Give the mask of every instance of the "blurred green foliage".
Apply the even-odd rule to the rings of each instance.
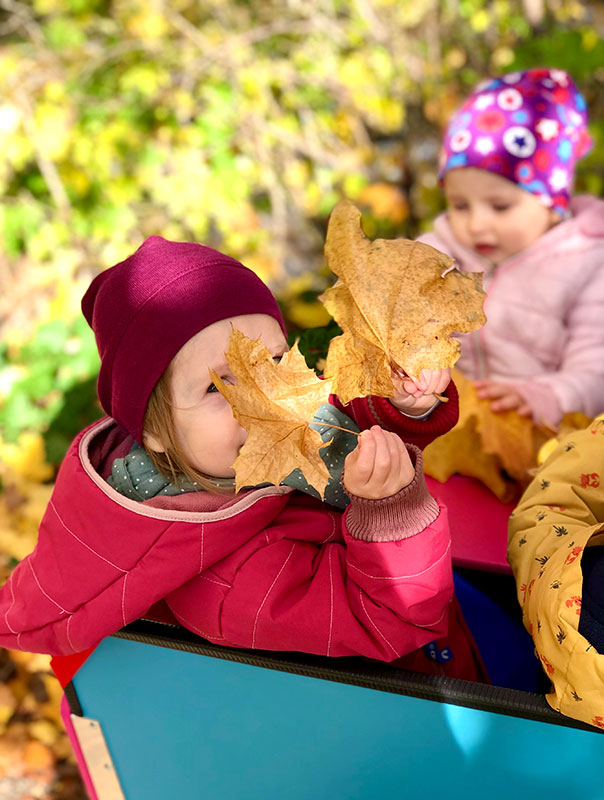
[[[9,442],[15,441],[23,430],[44,432],[47,456],[52,464],[60,462],[74,434],[102,413],[96,401],[96,376],[99,366],[99,359],[94,340],[83,317],[77,317],[68,321],[57,319],[41,324],[31,339],[13,349],[3,345],[0,349],[0,374],[5,382],[0,417],[3,438]]]
[[[93,389],[97,363],[91,334],[79,317],[79,300],[92,276],[125,256],[150,234],[203,242],[242,259],[273,287],[292,332],[329,321],[313,299],[331,280],[321,256],[327,217],[339,197],[346,196],[361,208],[367,236],[416,236],[443,207],[435,172],[441,130],[471,87],[485,76],[531,66],[565,67],[576,79],[589,104],[595,147],[579,168],[576,188],[601,195],[604,185],[604,14],[601,3],[558,0],[268,0],[257,3],[229,0],[0,0],[0,27],[4,43],[0,55],[0,192],[0,330],[5,343],[0,351],[0,436],[12,441],[22,429],[45,432],[49,457],[55,464],[80,425],[99,415]],[[334,327],[308,341],[308,358],[316,362]]]

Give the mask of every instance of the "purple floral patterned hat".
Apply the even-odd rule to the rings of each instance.
[[[440,181],[449,170],[466,167],[484,169],[502,176],[537,196],[548,207],[563,216],[567,216],[575,162],[590,149],[592,142],[587,130],[587,115],[585,101],[568,74],[560,69],[532,69],[524,72],[515,72],[481,83],[451,120],[444,139],[439,174]]]

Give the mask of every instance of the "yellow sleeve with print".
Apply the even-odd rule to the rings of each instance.
[[[568,716],[604,728],[604,658],[578,631],[582,594],[581,555],[585,547],[604,543],[604,419],[598,418],[585,430],[575,432],[564,438],[540,469],[511,516],[509,526],[508,559],[514,572],[524,623],[533,638],[538,656],[553,686],[546,698],[553,708]]]

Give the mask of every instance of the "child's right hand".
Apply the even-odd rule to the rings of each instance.
[[[490,409],[495,413],[514,410],[521,416],[526,417],[532,417],[532,412],[531,408],[521,395],[512,387],[504,382],[500,382],[487,380],[477,380],[473,382],[479,398],[490,400]]]
[[[415,470],[405,446],[399,436],[376,425],[375,425],[360,434],[358,445],[345,459],[343,483],[347,493],[367,499],[381,499],[394,495],[413,481]]]

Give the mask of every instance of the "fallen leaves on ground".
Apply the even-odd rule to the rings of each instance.
[[[453,268],[454,260],[426,244],[403,239],[378,239],[372,242],[365,237],[361,228],[361,214],[353,204],[342,200],[336,205],[329,220],[325,248],[327,263],[339,280],[319,298],[344,332],[330,341],[324,376],[331,381],[334,392],[345,404],[356,397],[372,395],[390,397],[394,393],[390,370],[396,365],[413,377],[418,377],[423,368],[440,369],[453,366],[460,354],[460,344],[450,334],[474,331],[484,324],[482,276],[475,273],[462,273]]]
[[[490,401],[478,398],[474,383],[457,370],[453,370],[452,376],[459,393],[460,414],[458,422],[452,430],[432,442],[424,451],[424,467],[426,474],[444,483],[454,473],[476,478],[485,485],[503,502],[514,502],[530,481],[537,466],[537,454],[553,432],[533,423],[530,419],[520,416],[514,411],[495,413],[490,410]],[[558,429],[561,434],[586,427],[591,419],[579,413],[565,415]]]
[[[86,796],[73,754],[60,717],[60,703],[62,691],[49,666],[50,656],[0,649],[0,792],[0,798],[19,800],[86,800]]]
[[[295,469],[299,467],[307,481],[323,496],[330,475],[319,453],[325,445],[318,432],[308,427],[317,409],[328,400],[330,392],[329,382],[320,380],[312,369],[308,367],[296,344],[276,365],[271,354],[260,340],[251,340],[233,328],[226,357],[237,384],[227,384],[213,372],[212,381],[232,406],[234,417],[248,433],[246,441],[233,465],[236,473],[236,490],[266,482],[278,485]]]
[[[0,649],[0,800],[86,800],[86,796],[60,716],[61,687],[49,668],[50,656]],[[34,434],[21,435],[17,444],[0,443],[0,585],[4,582],[16,564],[33,550],[37,541],[38,528],[52,491],[52,485],[45,483],[54,473],[45,460],[42,438]]]

